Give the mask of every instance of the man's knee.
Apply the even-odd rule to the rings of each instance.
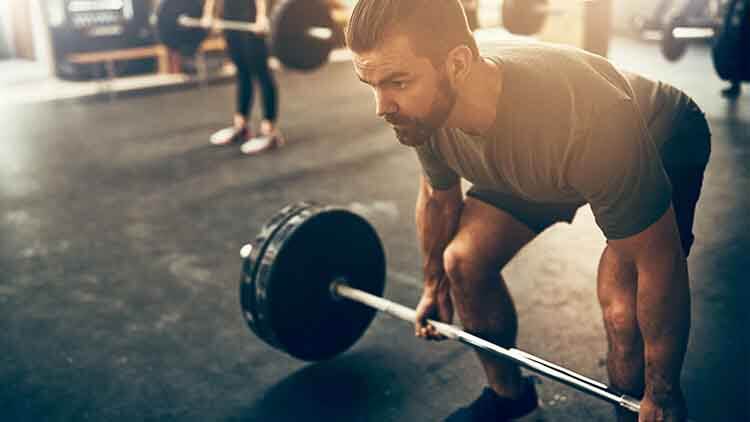
[[[451,282],[463,288],[468,288],[480,281],[484,279],[490,274],[495,274],[499,273],[500,269],[496,264],[472,251],[472,247],[469,245],[460,241],[453,241],[446,248],[443,257],[444,269]]]
[[[618,302],[615,300],[606,305],[603,309],[603,313],[604,321],[610,342],[610,347],[613,351],[626,356],[640,351],[641,345],[641,338],[636,315],[636,309],[632,306],[628,304]]]

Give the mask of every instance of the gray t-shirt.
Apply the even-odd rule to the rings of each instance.
[[[606,59],[571,47],[511,40],[481,46],[482,55],[500,65],[504,87],[498,101],[496,120],[485,136],[472,136],[458,129],[441,129],[430,141],[416,149],[425,174],[432,187],[443,189],[454,186],[461,176],[481,189],[511,194],[532,202],[570,204],[590,203],[598,225],[609,239],[628,237],[642,231],[662,216],[671,202],[671,186],[663,167],[659,152],[663,143],[669,139],[674,121],[689,101],[687,96],[670,86],[618,70]]]

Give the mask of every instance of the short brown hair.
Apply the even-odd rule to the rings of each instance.
[[[435,67],[442,62],[451,50],[460,45],[465,45],[471,49],[475,58],[479,57],[477,44],[469,28],[463,8],[459,0],[359,0],[353,10],[346,31],[346,42],[349,49],[359,53],[369,51],[379,46],[389,31],[395,31],[406,34],[413,43],[415,54],[429,58]]]

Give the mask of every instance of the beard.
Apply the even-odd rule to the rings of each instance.
[[[403,145],[413,147],[422,145],[426,142],[435,134],[438,129],[444,125],[456,102],[457,94],[451,86],[446,74],[441,72],[436,95],[430,107],[430,110],[425,118],[421,119],[402,116],[396,113],[386,115],[385,120],[393,126],[398,141]]]

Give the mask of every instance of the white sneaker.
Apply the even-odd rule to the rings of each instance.
[[[278,133],[268,135],[263,135],[251,138],[240,146],[240,149],[243,154],[250,155],[256,155],[271,149],[282,146],[284,143],[283,137]]]
[[[246,140],[248,136],[247,128],[242,128],[228,127],[218,131],[211,135],[210,140],[210,144],[219,146],[228,145],[237,142]]]

